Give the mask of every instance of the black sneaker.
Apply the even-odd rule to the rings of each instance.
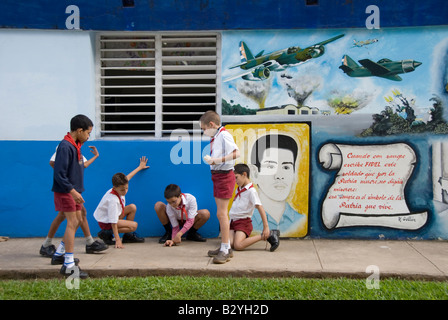
[[[132,233],[127,233],[123,234],[122,241],[122,243],[141,243],[145,242],[145,239],[138,236],[136,232],[130,232]]]
[[[272,252],[276,250],[278,248],[280,240],[279,238],[280,234],[280,231],[278,230],[272,230],[270,231],[270,235],[267,239],[267,240],[271,245],[270,251]]]
[[[102,241],[95,240],[91,245],[86,245],[86,253],[91,253],[100,252],[105,250],[108,249],[108,245],[106,244]]]
[[[42,244],[39,253],[43,256],[51,258],[54,254],[56,251],[56,249],[54,245],[53,244],[45,248]]]
[[[59,265],[64,263],[65,259],[65,254],[61,254],[63,255],[53,255],[51,261],[51,265]]]
[[[164,244],[167,240],[171,240],[171,237],[172,233],[167,231],[159,240],[158,242],[161,244]]]
[[[62,266],[60,270],[60,274],[65,275],[63,276],[68,277],[73,274],[81,279],[85,279],[88,278],[88,274],[86,272],[82,271],[80,267],[78,265],[80,260],[75,258],[74,260],[75,264],[72,268],[68,268],[64,265]]]
[[[206,239],[201,236],[198,232],[194,231],[192,232],[191,230],[187,232],[186,239],[188,240],[200,242],[206,242]]]
[[[104,243],[108,245],[115,245],[115,241],[111,240],[113,239],[113,232],[110,228],[109,230],[102,230],[97,234],[100,239],[103,240]]]
[[[64,264],[65,260],[65,253],[64,255],[56,256],[55,255],[52,257],[51,264],[54,265],[59,265]],[[78,258],[74,258],[75,263],[76,262],[79,262],[79,260]]]

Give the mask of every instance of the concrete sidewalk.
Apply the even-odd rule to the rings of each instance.
[[[222,265],[212,264],[212,258],[207,256],[207,251],[218,247],[220,239],[209,239],[204,243],[185,241],[178,247],[165,247],[157,242],[159,238],[146,238],[146,242],[141,244],[125,244],[125,249],[116,249],[111,246],[105,252],[94,254],[85,254],[85,238],[75,238],[75,257],[80,259],[80,268],[88,273],[91,278],[110,276],[190,275],[265,277],[285,277],[289,276],[322,278],[327,277],[337,277],[366,278],[372,274],[372,270],[365,271],[371,265],[378,267],[380,279],[391,277],[420,280],[433,280],[444,281],[448,280],[448,241],[442,241],[335,240],[311,239],[282,239],[279,248],[274,252],[269,252],[266,248],[265,242],[259,242],[244,251],[236,252],[230,262]],[[44,238],[14,238],[0,243],[0,279],[52,278],[59,277],[60,266],[50,264],[50,258],[43,257],[38,253]],[[52,242],[57,246],[61,239],[56,239]]]

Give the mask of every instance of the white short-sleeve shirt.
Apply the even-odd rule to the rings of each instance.
[[[109,189],[104,195],[96,209],[94,213],[94,217],[98,222],[107,223],[118,223],[119,217],[122,213],[122,207],[119,199],[117,195],[111,193],[112,189]],[[121,201],[122,199],[123,206],[126,206],[125,201],[125,197],[120,195]]]
[[[218,130],[218,131],[213,138],[213,142],[211,145],[211,157],[216,158],[221,158],[231,153],[235,150],[238,150],[238,148],[234,141],[233,137],[228,131],[224,130]],[[210,165],[211,170],[232,170],[235,164],[235,159],[227,162],[221,163],[214,165]]]
[[[247,218],[253,217],[252,216],[256,205],[261,205],[261,201],[255,188],[252,183],[249,183],[240,190],[246,190],[242,192],[237,196],[238,192],[240,188],[237,188],[235,197],[233,201],[232,206],[229,212],[229,216],[231,220],[235,220]]]
[[[196,216],[198,211],[196,198],[192,195],[188,193],[184,193],[180,195],[182,200],[180,205],[185,204],[185,208],[189,219],[194,219]],[[178,220],[182,220],[182,209],[173,208],[171,205],[167,204],[166,207],[166,212],[169,219],[173,228],[179,225]],[[185,214],[183,217],[183,219],[186,220]]]

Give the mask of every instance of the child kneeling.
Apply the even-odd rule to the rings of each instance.
[[[268,241],[271,245],[270,251],[272,252],[278,248],[279,244],[279,230],[269,230],[269,228],[266,215],[256,190],[250,180],[250,168],[245,164],[237,164],[234,168],[235,176],[238,187],[229,213],[230,221],[230,240],[232,248],[236,250],[242,250],[255,243],[262,240]],[[251,218],[255,208],[257,208],[263,221],[263,231],[261,234],[250,237],[250,235],[253,229]]]

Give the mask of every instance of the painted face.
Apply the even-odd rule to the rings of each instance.
[[[270,198],[276,201],[285,201],[289,194],[294,181],[294,160],[292,151],[285,149],[271,148],[264,150],[261,163],[260,164],[259,174],[254,179],[261,190],[264,193]]]
[[[181,196],[177,197],[173,196],[175,197],[173,197],[166,199],[169,205],[174,208],[178,208],[181,202]]]
[[[114,187],[115,191],[121,196],[125,196],[127,194],[129,186],[129,184],[124,184],[126,185],[121,185],[117,187]]]

